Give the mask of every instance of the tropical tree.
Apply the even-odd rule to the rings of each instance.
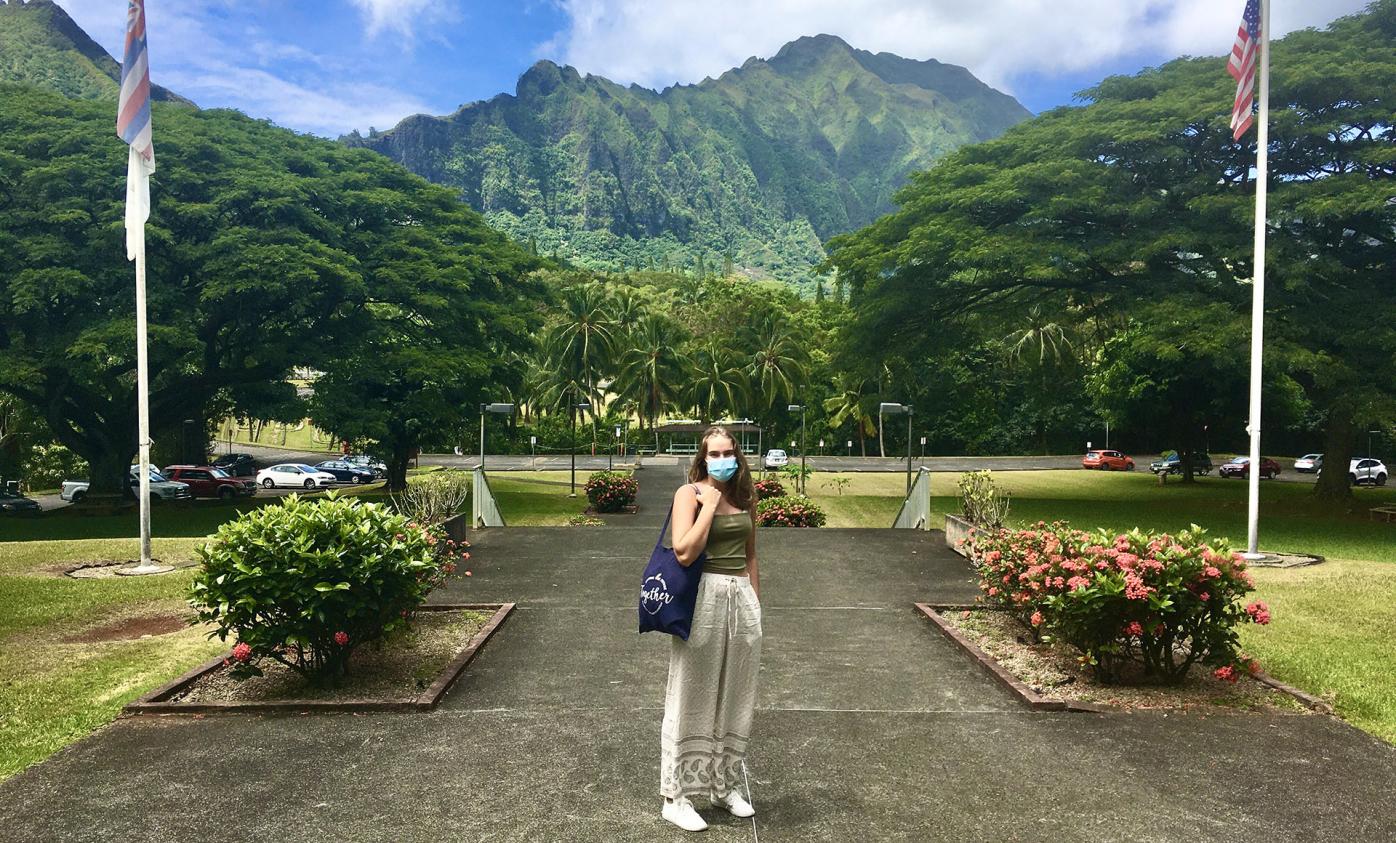
[[[618,398],[634,403],[639,411],[642,431],[646,420],[653,426],[666,407],[680,398],[681,390],[692,364],[679,353],[677,327],[672,321],[658,314],[646,314],[639,319],[631,333],[631,342],[620,358],[616,382]]]
[[[768,411],[774,407],[790,403],[808,379],[808,355],[803,344],[792,331],[789,320],[769,312],[766,317],[751,333],[748,342],[755,349],[746,373],[759,409]]]
[[[872,404],[877,398],[866,394],[867,381],[849,372],[841,372],[836,377],[836,394],[825,400],[823,407],[828,416],[828,425],[833,430],[842,430],[850,423],[857,434],[863,457],[866,456],[866,437],[877,433]]]

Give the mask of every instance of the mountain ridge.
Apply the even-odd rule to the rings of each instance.
[[[427,178],[457,188],[466,201],[511,235],[593,269],[731,264],[736,270],[809,286],[809,269],[823,257],[822,240],[865,224],[891,208],[891,196],[909,176],[960,145],[989,139],[1032,115],[1014,99],[986,85],[961,66],[858,50],[837,36],[824,34],[794,39],[769,58],[752,57],[714,78],[657,89],[622,84],[544,58],[521,74],[513,92],[462,104],[449,115],[411,115],[387,131],[345,135],[340,141],[377,150]]]
[[[0,80],[40,86],[72,98],[87,99],[117,99],[120,86],[120,64],[92,38],[53,0],[0,0],[0,76]],[[191,101],[159,85],[151,84],[151,95],[153,100],[193,105]]]

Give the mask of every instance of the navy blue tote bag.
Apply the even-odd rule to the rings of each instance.
[[[672,510],[672,504],[660,534],[644,572],[640,593],[639,608],[639,632],[660,631],[688,639],[695,609],[698,586],[706,556],[705,550],[687,567],[680,563],[673,548],[664,545]]]

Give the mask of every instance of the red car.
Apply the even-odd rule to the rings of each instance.
[[[227,500],[239,496],[251,496],[256,494],[257,487],[253,478],[235,477],[221,469],[209,466],[173,465],[165,468],[162,473],[168,479],[188,484],[191,495],[195,497],[214,497]]]
[[[1248,477],[1250,457],[1238,456],[1220,466],[1218,474],[1222,477]],[[1260,464],[1260,476],[1271,480],[1281,472],[1281,467],[1277,461],[1269,458],[1262,457]]]
[[[1114,450],[1092,450],[1087,453],[1081,462],[1084,469],[1111,470],[1132,470],[1136,467],[1132,458]]]

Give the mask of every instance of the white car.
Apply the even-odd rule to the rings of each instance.
[[[333,486],[337,479],[333,474],[305,464],[283,463],[260,470],[256,476],[257,483],[267,489],[279,487],[300,488],[311,490],[318,488],[327,488]]]
[[[1354,485],[1366,483],[1372,483],[1379,486],[1385,486],[1388,475],[1386,466],[1379,460],[1372,458],[1354,458],[1350,461],[1349,474],[1349,481]]]
[[[1295,460],[1294,465],[1294,469],[1300,473],[1316,473],[1322,468],[1323,458],[1323,454],[1319,453],[1307,454]]]
[[[764,466],[768,469],[782,467],[788,465],[788,457],[786,451],[779,449],[768,450],[764,458]]]
[[[187,500],[192,497],[188,483],[169,480],[152,468],[150,472],[149,490],[152,500]],[[75,481],[67,480],[62,483],[60,494],[62,500],[74,502],[81,501],[87,494],[90,484],[88,480]],[[129,484],[133,492],[138,487],[139,467],[132,464],[129,473]]]

